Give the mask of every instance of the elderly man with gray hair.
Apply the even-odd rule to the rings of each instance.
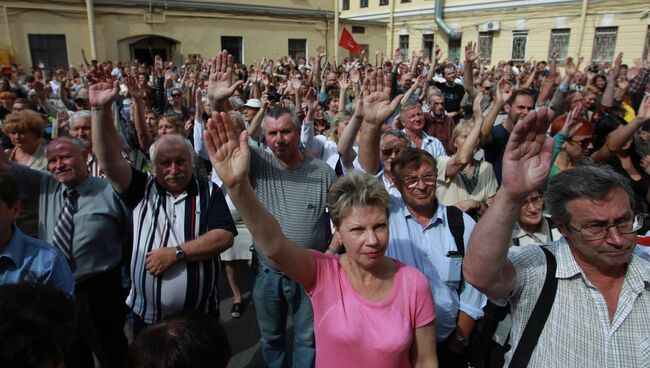
[[[545,195],[545,201],[552,217],[564,238],[544,246],[530,245],[510,248],[510,238],[522,204],[529,193],[544,183],[549,172],[553,143],[546,133],[552,114],[545,108],[529,114],[515,126],[505,150],[503,162],[503,181],[493,203],[474,229],[463,267],[465,278],[497,303],[509,303],[512,311],[511,351],[505,356],[508,367],[645,367],[649,360],[650,328],[650,264],[632,254],[643,218],[634,212],[634,196],[628,181],[608,167],[587,166],[566,170],[552,178]]]
[[[100,68],[98,82],[90,86],[90,100],[92,107],[92,139],[95,153],[101,166],[114,189],[133,213],[134,236],[131,263],[131,291],[126,302],[134,313],[134,331],[136,335],[147,325],[158,322],[168,314],[187,309],[197,309],[218,318],[218,304],[217,281],[219,273],[219,253],[232,246],[236,229],[221,190],[205,178],[198,178],[192,175],[192,146],[185,138],[175,134],[164,135],[151,145],[150,154],[153,164],[153,176],[134,169],[120,155],[119,135],[113,123],[111,107],[119,91],[118,85]]]

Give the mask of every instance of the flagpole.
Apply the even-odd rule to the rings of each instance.
[[[335,59],[338,64],[339,56],[339,48],[338,44],[339,34],[339,1],[341,0],[334,0],[335,4],[335,10],[334,31],[334,53]]]

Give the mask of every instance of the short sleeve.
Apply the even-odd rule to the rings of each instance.
[[[129,209],[132,210],[136,208],[138,204],[143,200],[145,194],[148,177],[146,173],[138,170],[131,166],[132,174],[132,178],[130,183],[127,189],[123,192],[118,194],[119,196]]]
[[[412,275],[415,280],[416,294],[415,326],[417,328],[424,326],[430,323],[434,320],[436,315],[432,293],[428,282],[424,275],[414,268],[410,267],[412,271],[415,275]]]
[[[312,297],[320,292],[324,285],[328,284],[327,280],[331,278],[334,272],[334,268],[332,262],[336,261],[335,256],[319,252],[315,250],[309,250],[309,253],[314,257],[315,269],[315,274],[314,281],[310,288],[304,288],[308,296]]]
[[[237,235],[237,231],[229,209],[222,191],[220,190],[218,186],[208,183],[213,186],[210,202],[210,206],[208,208],[207,221],[207,230],[221,229],[229,231],[236,235]]]

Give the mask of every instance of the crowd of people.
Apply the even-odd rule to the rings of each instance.
[[[443,59],[439,47],[431,55],[377,52],[373,64],[364,52],[357,58],[330,59],[322,46],[311,59],[284,57],[241,65],[225,49],[209,59],[187,60],[180,66],[155,56],[152,63],[96,61],[28,73],[18,65],[3,67],[0,82],[0,278],[1,360],[15,367],[65,366],[70,367],[218,367],[227,365],[231,349],[220,324],[218,280],[222,264],[232,293],[231,318],[240,318],[244,305],[239,278],[240,267],[251,267],[255,275],[252,295],[265,365],[269,367],[439,367],[589,367],[596,366],[641,367],[650,363],[650,254],[635,243],[650,227],[650,53],[630,66],[622,64],[622,53],[610,62],[552,55],[548,61],[501,62],[488,66],[472,42],[466,44],[464,61]],[[288,356],[286,325],[290,315],[294,325],[292,356]],[[127,320],[136,339],[129,345],[123,329]]]

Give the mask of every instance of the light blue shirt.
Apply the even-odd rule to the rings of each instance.
[[[442,156],[447,156],[446,150],[445,150],[444,146],[440,140],[434,137],[429,135],[425,132],[422,132],[423,137],[422,138],[422,143],[421,147],[416,147],[413,142],[410,143],[412,148],[419,148],[431,154],[435,158]]]
[[[44,284],[56,288],[71,297],[74,291],[74,282],[71,270],[64,256],[53,246],[41,240],[24,235],[16,226],[12,224],[13,230],[12,237],[0,255],[0,285],[9,284],[16,284],[24,282]]]
[[[402,199],[391,195],[391,207],[389,221],[390,233],[389,244],[386,255],[416,268],[425,275],[429,282],[431,288],[436,309],[436,333],[438,342],[445,341],[456,328],[459,309],[475,320],[483,316],[482,308],[486,302],[486,297],[468,283],[461,278],[460,258],[447,257],[449,252],[458,251],[448,223],[446,206],[439,205],[428,225],[423,226],[415,220],[406,207]],[[463,237],[466,249],[475,223],[467,214],[463,214],[464,226],[464,232]]]

